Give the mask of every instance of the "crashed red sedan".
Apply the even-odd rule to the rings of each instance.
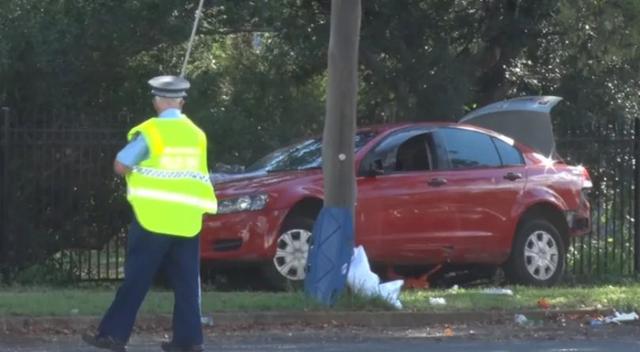
[[[362,128],[356,134],[357,203],[354,222],[356,244],[364,246],[373,267],[382,273],[410,268],[414,273],[439,265],[458,266],[503,267],[508,279],[518,283],[547,286],[558,282],[563,274],[567,250],[571,237],[590,233],[590,207],[586,194],[592,186],[588,171],[581,166],[567,165],[556,153],[550,118],[551,109],[562,99],[555,97],[522,97],[493,104],[472,112],[457,123],[409,123]],[[219,205],[219,214],[205,216],[201,239],[202,260],[207,264],[230,266],[249,265],[259,268],[277,286],[304,279],[304,269],[313,223],[323,204],[323,180],[321,166],[321,140],[312,138],[273,152],[246,169],[242,174],[214,176]]]

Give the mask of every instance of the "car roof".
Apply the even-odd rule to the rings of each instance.
[[[498,138],[505,140],[512,140],[519,149],[524,152],[528,152],[532,151],[531,148],[525,145],[520,142],[502,134],[492,130],[469,124],[443,121],[423,121],[421,122],[404,122],[398,123],[376,124],[368,126],[364,126],[358,129],[358,132],[363,132],[372,131],[378,134],[389,132],[389,133],[406,128],[414,128],[418,127],[429,128],[445,128],[447,127],[463,129],[479,132]]]
[[[481,132],[497,136],[506,137],[494,131],[473,125],[461,123],[440,121],[430,121],[428,122],[406,122],[398,123],[376,124],[362,127],[358,129],[358,132],[374,131],[380,133],[415,127],[426,127],[441,128],[445,127],[460,128]]]

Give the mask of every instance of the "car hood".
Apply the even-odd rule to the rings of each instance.
[[[267,191],[270,186],[294,180],[298,181],[305,176],[309,176],[321,173],[321,170],[307,170],[303,171],[293,171],[269,173],[264,172],[260,172],[241,174],[235,174],[225,178],[215,174],[211,175],[216,190],[216,194],[227,196],[257,192]]]
[[[264,171],[255,171],[257,172],[237,173],[211,173],[210,176],[211,180],[215,185],[220,184],[246,179],[251,179],[259,177],[263,177],[268,175],[268,173]]]
[[[473,111],[462,118],[459,122],[473,125],[489,129],[498,132],[532,148],[546,156],[552,156],[555,151],[555,141],[550,114],[553,107],[563,98],[552,96],[526,96],[497,102]]]

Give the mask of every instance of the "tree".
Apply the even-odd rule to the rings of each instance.
[[[638,24],[639,6],[635,0],[590,1],[576,0],[425,0],[393,1],[371,0],[363,4],[359,73],[361,78],[358,114],[363,124],[409,120],[455,120],[470,108],[504,98],[527,94],[561,94],[572,109],[559,110],[561,115],[619,116],[637,113]],[[85,125],[127,126],[149,114],[146,80],[155,74],[179,71],[196,2],[137,0],[122,5],[111,2],[80,0],[46,1],[10,0],[0,5],[0,96],[3,104],[20,110],[81,111],[87,115]],[[217,161],[248,163],[266,149],[274,148],[296,137],[320,132],[326,68],[323,59],[327,53],[330,0],[241,1],[219,0],[207,3],[189,75],[195,85],[187,108],[214,136],[212,155]],[[78,125],[75,113],[56,120],[67,125]],[[117,121],[99,115],[124,116]]]
[[[400,1],[368,0],[363,2],[359,62],[360,85],[357,112],[360,125],[411,120],[456,120],[468,110],[488,102],[521,95],[540,94],[559,95],[566,99],[555,111],[556,131],[562,134],[583,123],[614,123],[640,114],[640,47],[640,3],[636,0],[412,0]],[[152,114],[146,81],[157,74],[177,73],[180,69],[197,1],[132,0],[124,2],[100,0],[8,0],[0,2],[0,105],[12,107],[15,127],[110,127],[124,131]],[[185,111],[209,133],[210,162],[248,164],[271,150],[300,138],[320,133],[323,123],[331,0],[218,0],[206,2],[204,17],[187,75],[193,83]],[[93,160],[79,151],[60,154],[59,164],[73,171]],[[25,182],[54,172],[35,164],[18,168]],[[115,190],[109,186],[97,186],[96,195],[87,189],[81,197],[85,200],[98,199],[108,203]],[[600,164],[616,155],[601,156],[594,145],[591,159],[582,160],[607,175],[607,164]],[[64,189],[72,189],[84,180],[66,177]],[[102,157],[108,163],[117,149],[116,142]],[[29,209],[31,199],[25,195],[23,209]],[[91,211],[107,213],[108,205]]]

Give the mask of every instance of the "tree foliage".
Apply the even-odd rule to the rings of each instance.
[[[566,98],[555,114],[557,131],[562,134],[584,123],[604,125],[638,116],[640,112],[640,2],[636,0],[366,0],[363,5],[360,47],[358,124],[420,120],[455,120],[470,109],[501,99],[523,95],[557,95]],[[111,127],[123,131],[153,114],[146,81],[155,75],[179,73],[197,1],[165,0],[3,0],[0,9],[0,105],[12,108],[14,127]],[[303,137],[322,132],[331,0],[208,0],[187,74],[192,83],[186,111],[209,134],[210,166],[218,162],[248,164],[277,147]],[[47,168],[45,164],[13,165],[12,174],[20,174],[13,200],[23,199],[11,212],[24,217],[19,233],[31,233],[22,239],[43,238],[43,243],[59,237],[80,247],[87,238],[108,230],[102,228],[110,214],[103,207],[114,207],[119,214],[124,210],[114,205],[122,186],[105,177],[88,182],[80,180],[82,173],[59,176],[54,184],[43,179],[43,175],[101,165],[106,173],[117,146],[109,144],[96,157],[70,146],[49,147],[54,166]],[[606,161],[621,157],[617,150],[605,155],[596,143],[583,148],[592,157],[583,159],[602,171],[603,179],[614,180]],[[41,180],[54,200],[84,189],[83,196],[67,199],[65,207],[36,206],[43,192],[32,180]],[[26,247],[12,254],[16,259],[36,255]],[[36,146],[24,160],[40,160],[43,154]],[[61,222],[77,209],[85,209],[73,221]],[[605,137],[611,128],[588,129]]]
[[[638,114],[638,56],[640,3],[633,0],[431,0],[389,1],[373,0],[364,2],[360,60],[361,94],[359,104],[359,124],[408,120],[455,119],[471,108],[508,97],[529,94],[556,94],[566,98],[563,118],[613,119]],[[0,5],[0,96],[3,104],[18,110],[72,111],[95,115],[95,122],[89,118],[84,124],[110,124],[122,128],[151,114],[145,82],[152,75],[178,72],[197,2],[138,0],[124,2],[77,0],[9,0]],[[217,161],[246,163],[272,148],[306,134],[319,132],[322,121],[330,0],[237,1],[218,0],[206,2],[204,18],[188,74],[194,83],[187,111],[211,134],[213,157]],[[75,114],[62,114],[56,121],[67,126],[77,123]],[[131,119],[116,119],[126,114]]]

